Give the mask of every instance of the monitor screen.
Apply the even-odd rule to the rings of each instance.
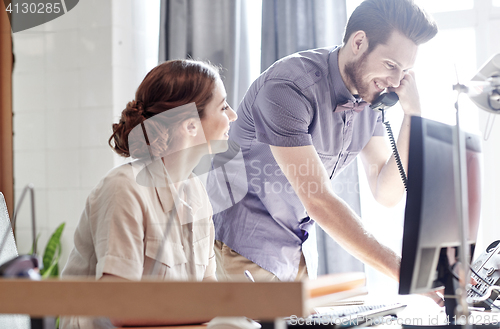
[[[443,272],[447,272],[449,268],[448,263],[450,247],[460,247],[459,219],[457,214],[456,189],[454,175],[454,143],[455,127],[420,117],[412,117],[409,154],[408,179],[408,187],[405,214],[399,294],[425,293],[445,284],[442,280]],[[466,167],[467,173],[469,217],[467,242],[474,247],[479,223],[481,194],[481,176],[482,162],[480,137],[476,135],[465,133],[466,147]]]

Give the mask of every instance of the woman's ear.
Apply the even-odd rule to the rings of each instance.
[[[188,136],[192,136],[193,137],[197,135],[198,131],[198,124],[197,120],[193,118],[194,119],[189,119],[184,121],[181,125],[181,128],[184,133]]]

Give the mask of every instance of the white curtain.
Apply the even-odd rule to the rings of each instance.
[[[278,59],[298,51],[336,45],[341,43],[346,20],[346,0],[263,0],[262,7],[262,53],[261,62],[263,71]]]

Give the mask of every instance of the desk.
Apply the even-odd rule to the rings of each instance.
[[[329,283],[323,286],[318,278],[315,283],[293,282],[188,282],[101,280],[54,280],[30,281],[19,279],[0,279],[0,295],[9,297],[0,299],[0,314],[27,314],[33,317],[56,316],[85,316],[96,317],[148,319],[168,320],[175,323],[203,319],[208,319],[218,316],[242,316],[267,321],[292,315],[301,317],[307,315],[307,310],[319,297],[309,298],[309,295],[336,294],[345,298],[354,291],[353,288],[364,284],[364,274],[358,275],[350,273],[323,277]],[[198,318],[192,319],[195,313]]]
[[[122,317],[125,313],[132,318],[154,318],[171,320],[188,319],[194,310],[206,318],[212,318],[216,316],[245,316],[270,322],[277,318],[293,315],[306,316],[306,295],[303,282],[269,282],[263,283],[241,282],[175,282],[153,281],[130,282],[118,281],[73,281],[59,280],[31,281],[15,279],[0,279],[0,295],[9,297],[0,299],[0,313],[9,314],[28,314],[33,317],[68,315]],[[374,296],[369,294],[363,297],[367,303],[376,304],[399,302],[409,305],[399,316],[405,324],[436,324],[431,321],[440,321],[445,319],[442,309],[429,298],[417,295],[399,296]],[[186,329],[205,329],[204,325],[167,326],[155,328]],[[166,295],[173,298],[166,299]],[[500,313],[495,313],[500,318]]]
[[[9,297],[0,298],[0,314],[27,314],[33,317],[56,316],[61,315],[102,316],[121,319],[125,316],[132,318],[160,319],[174,321],[185,321],[191,319],[194,310],[199,317],[208,319],[218,316],[243,316],[265,320],[272,320],[292,314],[305,315],[305,290],[303,282],[181,282],[147,281],[133,282],[129,281],[59,280],[29,281],[20,279],[0,279],[0,295]]]
[[[368,304],[390,304],[396,302],[402,303],[408,305],[407,308],[399,313],[399,320],[405,324],[421,324],[423,325],[438,324],[433,322],[438,320],[441,324],[445,319],[444,309],[440,307],[433,301],[429,298],[423,296],[417,295],[400,296],[396,295],[390,296],[382,296],[365,295],[365,296],[352,298],[358,300],[362,299]],[[205,329],[206,325],[188,326],[174,326],[152,327],[128,327],[128,329]],[[402,326],[396,321],[376,326],[376,328],[386,328],[398,329]]]
[[[122,329],[206,329],[207,326],[206,325],[202,325],[192,326],[186,325],[188,326],[170,326],[152,327],[127,327]]]
[[[371,304],[383,303],[388,304],[396,302],[402,303],[408,305],[407,308],[399,313],[399,318],[403,323],[412,324],[419,324],[428,325],[431,320],[438,319],[444,321],[445,317],[443,309],[439,307],[436,303],[429,298],[420,295],[400,296],[395,295],[387,297],[368,295],[366,296],[351,298],[357,300],[364,299],[366,303]],[[206,325],[195,325],[191,326],[174,326],[152,327],[135,327],[132,329],[205,329]],[[390,324],[385,324],[376,326],[377,329],[384,328],[398,329],[402,326],[395,321]]]
[[[366,296],[366,303],[374,304],[379,303],[389,303],[398,302],[408,305],[406,309],[400,312],[398,315],[399,320],[404,324],[408,324],[428,326],[435,325],[441,325],[445,324],[446,316],[444,312],[444,308],[440,307],[431,299],[420,295],[409,295],[405,296],[391,296],[383,298],[375,296]],[[153,327],[145,327],[127,328],[130,329],[205,329],[206,325],[188,326],[175,326]],[[482,320],[486,315],[495,316],[500,323],[500,312],[496,312],[492,313],[488,312],[472,312],[472,316]],[[401,324],[394,320],[392,323],[379,325],[373,328],[379,329],[382,328],[399,329],[401,328]]]

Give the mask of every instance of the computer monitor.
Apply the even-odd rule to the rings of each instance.
[[[407,195],[405,214],[399,294],[422,293],[429,292],[441,286],[447,286],[445,294],[451,290],[454,296],[454,280],[448,261],[447,251],[452,253],[456,250],[447,248],[457,248],[461,244],[459,219],[457,214],[456,189],[454,174],[454,143],[455,127],[420,117],[412,117],[410,138]],[[480,136],[465,133],[469,216],[467,241],[471,248],[471,256],[476,240],[480,214],[482,161]],[[456,300],[447,305],[447,313],[455,311],[449,309]]]

